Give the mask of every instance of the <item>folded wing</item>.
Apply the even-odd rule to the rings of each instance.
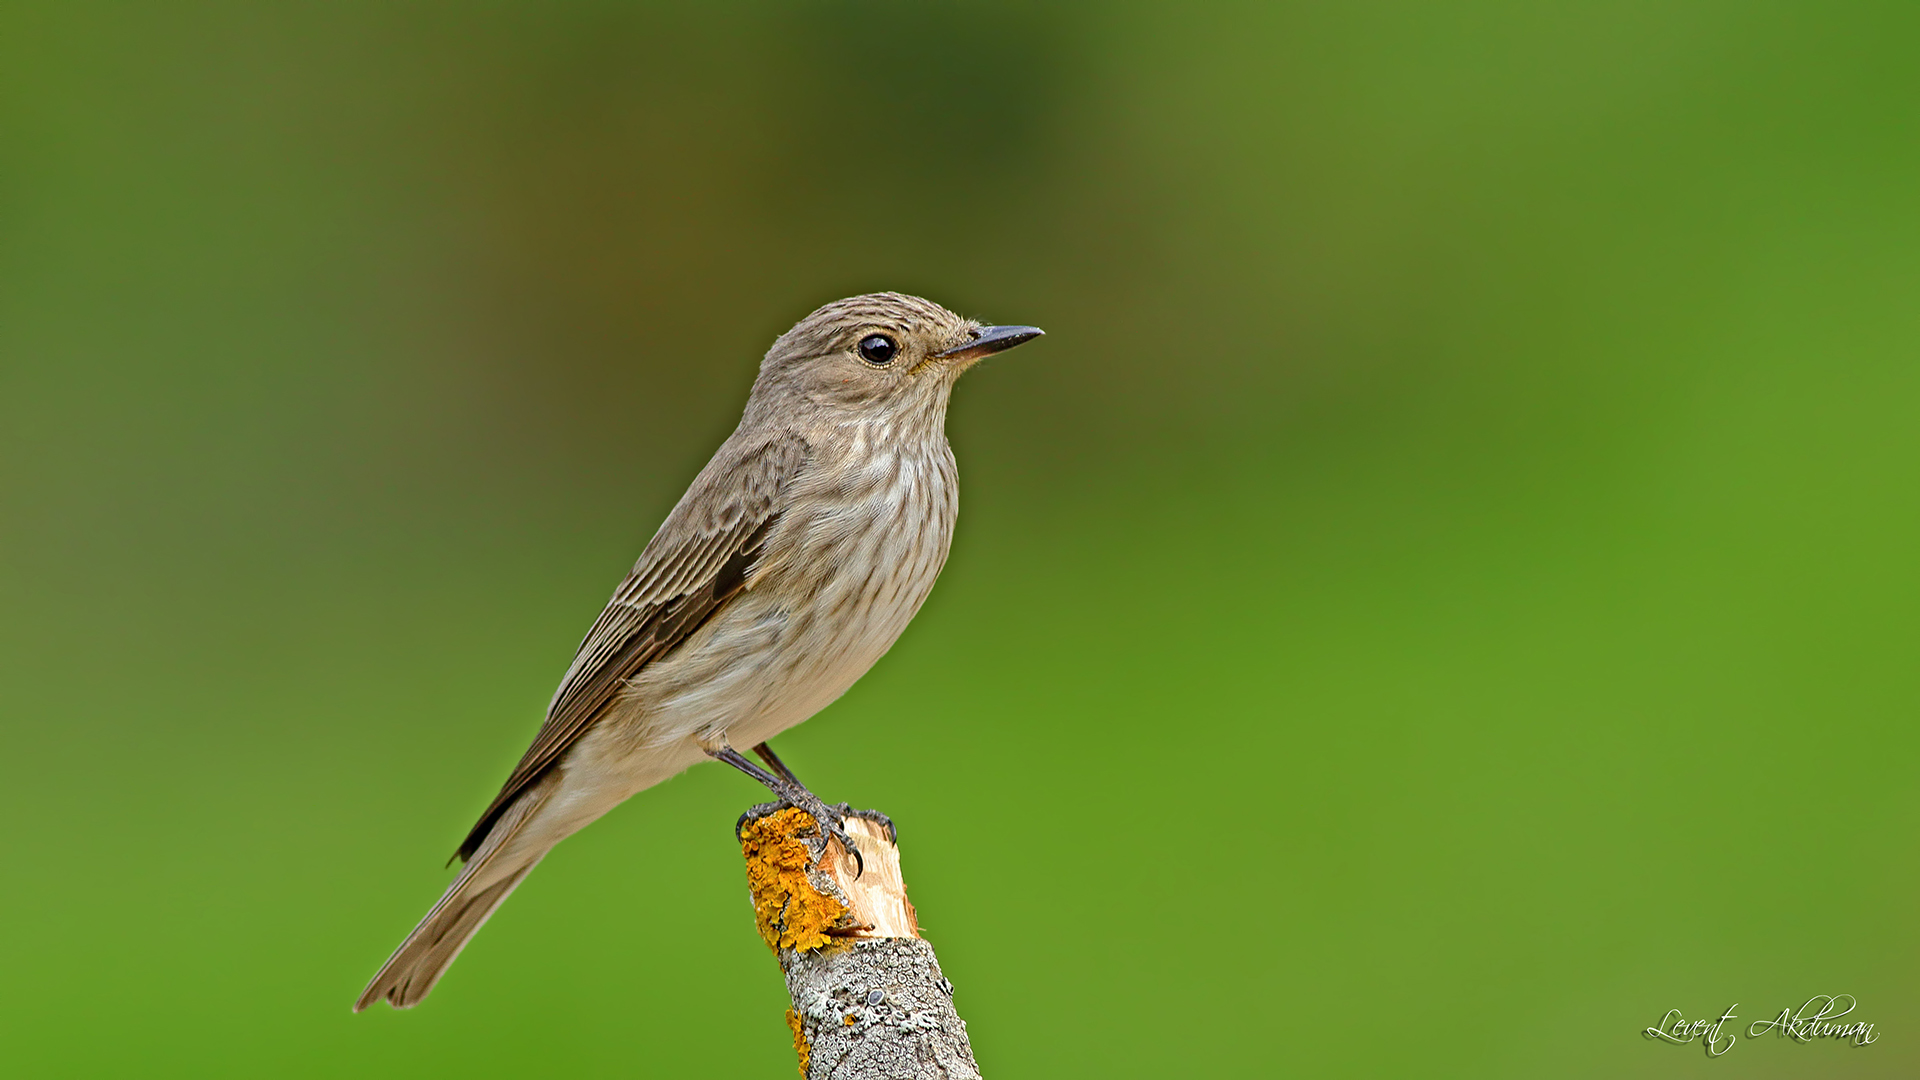
[[[627,680],[689,638],[746,585],[779,514],[780,496],[806,459],[806,447],[796,435],[776,434],[749,440],[731,439],[705,468],[658,531],[581,644],[550,705],[546,719],[528,750],[460,847],[457,858],[470,859],[515,799],[544,775],[605,712]]]

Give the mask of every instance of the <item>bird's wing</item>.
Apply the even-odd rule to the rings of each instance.
[[[806,445],[795,435],[776,434],[723,447],[661,526],[583,641],[549,707],[546,719],[528,750],[459,849],[458,858],[470,858],[511,802],[552,767],[603,713],[629,678],[691,636],[743,587],[761,553],[766,536],[779,516],[778,497],[806,459]]]

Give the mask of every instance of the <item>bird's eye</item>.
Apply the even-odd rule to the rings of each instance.
[[[861,340],[858,345],[859,354],[868,363],[878,366],[885,366],[894,359],[898,351],[898,344],[890,337],[883,334],[872,334]]]

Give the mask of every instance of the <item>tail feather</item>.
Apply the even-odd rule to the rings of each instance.
[[[547,798],[542,788],[528,791],[494,826],[488,838],[434,906],[394,952],[356,1000],[355,1013],[384,998],[396,1008],[411,1008],[426,997],[468,942],[503,901],[537,865],[552,845],[513,845],[509,844]]]

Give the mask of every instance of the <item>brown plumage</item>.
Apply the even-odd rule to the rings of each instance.
[[[957,476],[942,428],[951,385],[975,360],[1040,335],[1029,327],[985,327],[920,298],[885,292],[838,301],[814,312],[775,342],[764,360],[739,426],[690,486],[586,636],[554,697],[535,740],[460,847],[461,873],[359,996],[356,1011],[382,998],[405,1008],[423,999],[479,927],[554,845],[633,794],[708,758],[727,759],[804,805],[824,810],[812,793],[755,769],[733,747],[756,747],[836,699],[888,649],[923,602],[944,562],[957,510]]]

